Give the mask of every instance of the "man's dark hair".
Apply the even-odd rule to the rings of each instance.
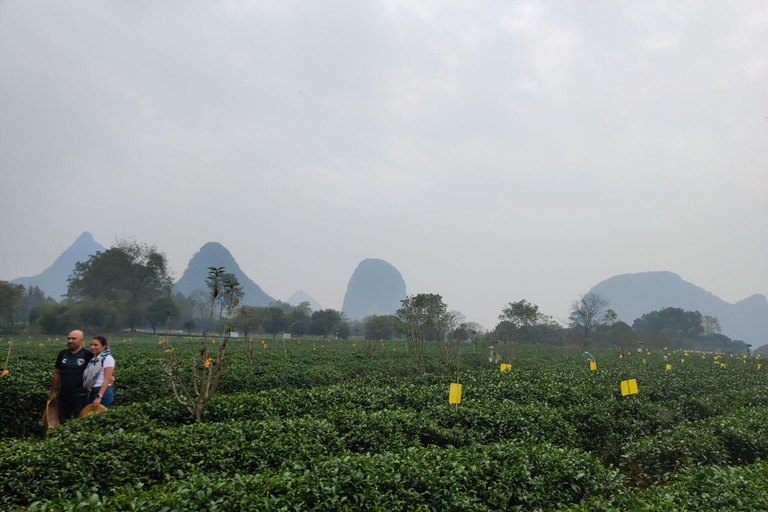
[[[107,339],[103,336],[102,335],[99,335],[95,336],[91,339],[99,341],[102,346],[107,347],[108,345]]]

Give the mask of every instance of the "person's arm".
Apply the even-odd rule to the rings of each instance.
[[[58,387],[61,377],[61,372],[59,368],[55,368],[53,376],[51,386],[51,391],[48,398],[49,401],[56,397],[56,391]]]
[[[112,367],[106,367],[103,369],[104,373],[104,379],[100,389],[98,395],[94,400],[93,403],[99,405],[104,394],[107,390],[109,386],[112,379],[113,372],[114,368]]]

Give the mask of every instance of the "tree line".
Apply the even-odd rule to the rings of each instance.
[[[349,320],[342,312],[332,309],[312,311],[307,302],[294,306],[277,300],[268,306],[239,305],[244,295],[235,276],[222,269],[217,281],[208,280],[190,295],[172,292],[172,281],[166,255],[153,246],[130,240],[118,240],[113,246],[77,263],[68,280],[68,292],[60,303],[46,296],[40,288],[20,286],[0,280],[0,332],[7,334],[26,332],[59,333],[77,328],[110,332],[148,328],[155,332],[165,328],[192,333],[212,319],[214,331],[236,331],[244,337],[289,334],[299,337],[308,335],[346,339],[352,336],[373,340],[399,339],[444,342],[458,338],[462,341],[478,338],[493,343],[551,344],[578,347],[658,348],[662,347],[745,352],[745,343],[723,336],[717,318],[678,308],[666,308],[644,314],[630,325],[620,320],[606,298],[592,293],[583,295],[572,302],[567,323],[563,325],[541,312],[538,306],[524,299],[508,303],[500,312],[497,325],[490,331],[468,320],[459,311],[450,311],[440,295],[428,293],[408,296],[394,315],[373,315],[361,320]],[[213,281],[229,288],[229,293],[215,294]]]

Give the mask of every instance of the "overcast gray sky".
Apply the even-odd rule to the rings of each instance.
[[[246,273],[271,295],[282,300],[302,288],[326,307],[340,308],[349,277],[363,257],[383,258],[401,270],[410,293],[440,292],[450,307],[491,328],[504,303],[526,298],[557,318],[565,318],[571,300],[613,274],[667,269],[733,303],[754,293],[768,294],[768,4],[764,0],[727,2],[639,2],[301,1],[141,2],[0,0],[0,231],[0,280],[38,274],[85,229],[105,246],[126,235],[164,249],[178,278],[195,250],[210,240],[227,246]]]

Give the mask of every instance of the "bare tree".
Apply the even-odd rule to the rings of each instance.
[[[610,301],[598,294],[592,293],[587,293],[572,302],[570,310],[570,325],[579,336],[582,341],[590,339],[596,327],[600,322],[602,313],[610,305]]]
[[[716,317],[708,315],[704,315],[702,318],[702,325],[705,335],[718,334],[722,333],[722,329],[720,325],[719,321]]]
[[[170,346],[164,350],[167,357],[160,359],[160,364],[170,383],[175,398],[181,404],[194,416],[196,422],[200,422],[204,410],[218,389],[220,379],[225,371],[225,360],[224,356],[229,338],[229,334],[233,329],[232,325],[227,326],[218,346],[216,346],[216,339],[207,337],[211,326],[216,303],[223,295],[229,311],[238,305],[236,294],[239,284],[235,279],[224,280],[224,267],[210,267],[207,279],[211,288],[208,326],[203,332],[203,337],[199,349],[193,358],[191,368],[191,377],[182,368],[183,362],[176,353],[176,347]],[[164,341],[167,345],[169,339],[167,335],[168,322]],[[192,344],[191,334],[187,340]]]
[[[192,299],[193,306],[197,313],[201,321],[206,317],[209,310],[210,294],[202,289],[196,289],[190,296],[191,301]]]

